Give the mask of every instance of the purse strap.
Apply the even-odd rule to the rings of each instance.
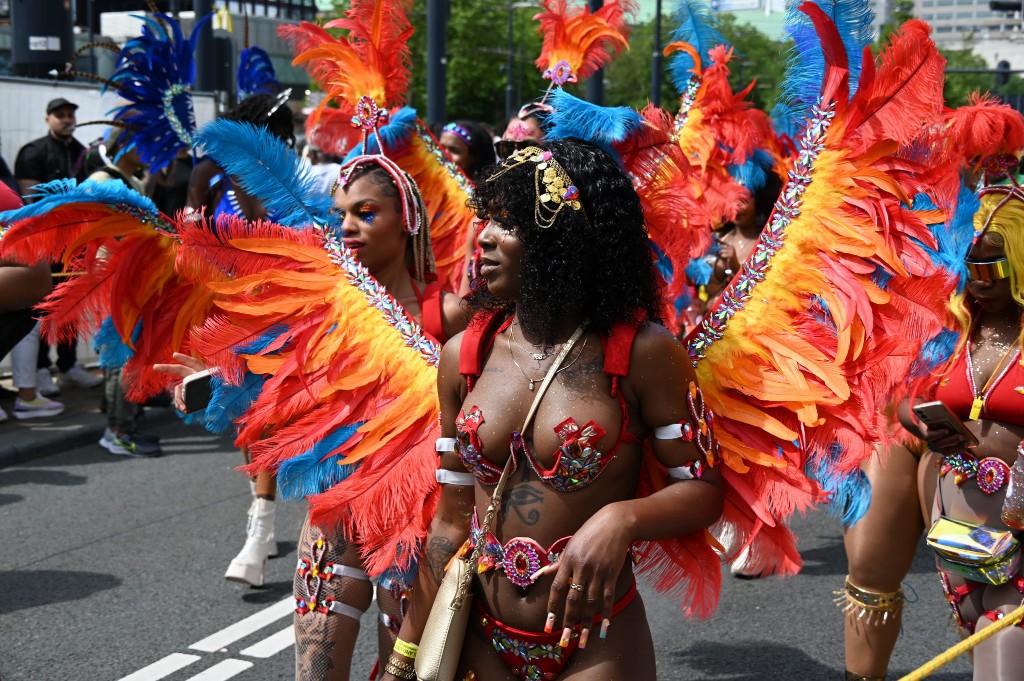
[[[554,378],[560,367],[584,332],[586,321],[578,327],[559,352],[538,389],[519,434],[524,436],[534,417],[544,394]],[[486,537],[501,506],[501,498],[514,465],[516,453],[511,452],[493,492],[480,529],[482,537]],[[464,600],[468,594],[475,566],[478,562],[485,541],[480,540],[475,546],[469,560],[470,569],[466,570],[463,578],[450,606],[453,610],[461,609]]]

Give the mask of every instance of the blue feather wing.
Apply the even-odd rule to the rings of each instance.
[[[237,77],[237,88],[239,101],[254,94],[275,94],[281,91],[281,86],[276,77],[276,73],[269,54],[261,48],[254,46],[243,49],[239,57],[239,65]]]
[[[190,38],[186,39],[178,23],[168,15],[158,14],[151,17],[134,15],[143,22],[142,34],[128,41],[121,50],[115,70],[110,80],[127,103],[110,111],[116,118],[136,131],[132,141],[143,162],[153,171],[159,170],[173,160],[179,151],[192,145],[192,136],[196,127],[191,90],[194,79],[194,51],[200,28],[213,17],[209,15],[197,21]]]
[[[782,92],[782,100],[793,110],[793,114],[799,119],[808,118],[811,105],[816,103],[822,88],[825,69],[825,61],[821,42],[809,17],[799,9],[801,3],[795,1],[787,11],[784,23],[785,34],[795,42],[789,51],[787,70]],[[813,2],[835,23],[847,57],[849,72],[849,95],[855,95],[860,74],[864,48],[873,40],[872,21],[874,17],[867,0],[808,0]]]
[[[331,220],[332,198],[320,190],[320,183],[312,168],[281,140],[264,128],[243,122],[220,119],[205,126],[196,136],[196,141],[216,163],[239,182],[246,192],[262,201],[273,221],[286,226],[299,227],[313,223],[326,224]]]
[[[718,30],[710,5],[704,0],[679,0],[676,4],[671,18],[676,28],[671,34],[670,41],[683,41],[693,46],[700,56],[705,68],[708,64],[711,47],[729,42]],[[667,73],[677,92],[684,92],[691,75],[691,71],[695,65],[690,55],[680,51],[668,59]]]
[[[545,139],[551,141],[569,138],[576,138],[590,142],[604,149],[618,159],[618,155],[614,149],[614,145],[625,140],[644,126],[644,120],[638,111],[628,107],[605,107],[586,102],[560,89],[555,89],[550,95],[548,100],[554,110],[547,118]]]
[[[138,193],[120,182],[99,182],[88,180],[79,185],[73,180],[56,180],[33,187],[43,196],[35,202],[18,209],[0,213],[0,222],[9,223],[45,214],[57,207],[69,204],[94,202],[114,207],[123,212],[132,212],[138,214],[144,214],[151,219],[157,218],[163,227],[168,227],[152,200]]]

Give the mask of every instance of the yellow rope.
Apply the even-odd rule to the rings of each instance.
[[[919,681],[927,677],[959,656],[971,650],[983,641],[1004,629],[1013,626],[1024,619],[1024,605],[1022,605],[989,626],[979,631],[950,648],[906,676],[902,677],[899,681]]]

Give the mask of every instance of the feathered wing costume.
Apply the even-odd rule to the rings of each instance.
[[[752,254],[715,307],[687,340],[705,398],[714,412],[728,494],[724,521],[750,546],[753,564],[788,571],[795,566],[791,534],[777,521],[817,500],[813,488],[799,494],[791,483],[805,470],[831,495],[843,494],[842,485],[860,483],[859,464],[888,438],[883,407],[899,398],[923,341],[941,333],[945,302],[956,281],[938,250],[944,245],[928,227],[942,224],[956,206],[946,204],[941,211],[915,211],[910,206],[915,195],[955,196],[959,176],[939,155],[914,146],[942,115],[943,62],[923,22],[909,21],[893,37],[877,64],[844,27],[860,26],[860,5],[826,4],[829,13],[807,1],[790,12],[787,23],[796,42],[789,84],[793,105],[805,118],[796,163],[773,213]],[[943,186],[922,186],[925,175]]]
[[[310,23],[280,27],[280,35],[294,46],[296,53],[294,63],[303,65],[328,96],[311,117],[311,125],[326,127],[326,116],[349,119],[357,135],[362,134],[367,143],[361,148],[351,148],[350,159],[362,153],[384,153],[416,181],[429,214],[438,280],[456,291],[462,276],[467,237],[474,215],[466,206],[473,187],[468,178],[451,160],[412,108],[402,108],[409,81],[409,52],[407,42],[413,30],[406,16],[409,0],[354,0],[345,17],[328,22],[323,28]],[[346,146],[347,135],[323,129],[319,134],[330,140],[333,147]],[[360,118],[377,126],[377,133],[368,137],[357,122]],[[336,102],[341,114],[326,114],[328,101]],[[326,29],[342,29],[348,32],[345,36],[334,38]]]
[[[173,378],[153,371],[152,364],[173,362],[172,351],[187,350],[186,334],[190,324],[204,317],[212,295],[180,279],[174,270],[179,228],[172,219],[162,215],[151,201],[119,182],[86,182],[77,187],[74,181],[60,180],[39,187],[42,198],[26,207],[0,215],[0,222],[9,226],[0,240],[0,257],[28,264],[45,259],[62,262],[65,271],[77,274],[58,284],[40,307],[49,313],[42,320],[42,333],[51,340],[76,337],[78,329],[96,327],[103,320],[96,338],[101,365],[124,368],[124,383],[129,398],[141,402],[173,385]]]
[[[96,343],[102,365],[124,369],[124,383],[129,398],[140,402],[166,389],[174,380],[152,370],[152,364],[172,362],[172,351],[187,351],[186,332],[191,324],[201,322],[209,308],[211,294],[180,279],[174,270],[179,228],[173,217],[162,216],[151,201],[115,180],[107,183],[59,181],[40,186],[42,198],[27,207],[3,215],[9,227],[0,245],[0,251],[13,260],[32,263],[44,259],[62,261],[66,272],[76,273],[58,285],[43,304],[49,314],[42,323],[43,335],[52,339],[71,338],[78,328],[98,327]],[[176,22],[168,16],[140,17],[144,30],[120,50],[116,71],[106,83],[128,101],[114,110],[116,124],[127,128],[143,162],[155,170],[170,162],[180,150],[191,146],[195,125],[191,95],[194,72],[193,51],[197,28],[187,40]]]
[[[412,566],[438,500],[433,442],[437,435],[436,367],[439,348],[343,246],[329,214],[330,197],[314,196],[315,185],[295,155],[276,138],[241,124],[218,120],[199,133],[200,143],[251,193],[263,200],[271,212],[294,226],[223,219],[214,231],[200,224],[184,227],[179,271],[200,274],[207,268],[231,273],[231,279],[210,284],[218,308],[192,336],[197,351],[220,370],[220,383],[206,425],[224,427],[237,416],[237,445],[248,447],[253,457],[248,472],[275,471],[284,496],[309,498],[313,523],[339,527],[361,547],[365,567],[372,576],[400,576]],[[366,147],[371,141],[390,151],[396,124],[378,127],[390,118],[384,105],[407,78],[400,53],[408,34],[400,3],[362,3],[335,25],[350,29],[349,37],[335,40],[313,25],[292,29],[314,41],[307,57],[343,103],[352,103],[352,115]],[[353,72],[355,62],[374,66]]]
[[[255,382],[259,384],[255,400],[238,421],[237,445],[250,447],[253,462],[248,471],[278,470],[293,494],[311,495],[313,523],[342,526],[349,537],[359,540],[367,571],[374,577],[393,569],[408,570],[428,527],[438,498],[433,447],[437,426],[436,368],[439,349],[406,314],[403,308],[369,275],[328,226],[297,230],[267,223],[253,225],[237,219],[222,220],[215,231],[193,224],[184,228],[181,267],[212,267],[233,273],[230,280],[212,284],[217,310],[194,335],[195,348],[221,371],[221,377],[241,395]]]

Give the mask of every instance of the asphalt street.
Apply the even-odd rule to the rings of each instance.
[[[3,681],[199,679],[279,680],[294,678],[288,599],[296,560],[295,543],[304,510],[301,503],[281,503],[276,528],[283,556],[270,562],[267,588],[253,589],[222,580],[223,569],[242,545],[250,488],[235,468],[241,458],[228,441],[176,422],[157,428],[167,454],[155,460],[114,457],[94,444],[0,470],[0,677]],[[842,623],[831,592],[841,587],[846,570],[839,528],[825,514],[815,513],[794,523],[806,567],[798,578],[742,581],[725,576],[720,609],[709,622],[686,621],[674,607],[642,588],[654,635],[660,679],[708,680],[842,679]],[[897,678],[957,641],[929,557],[922,546],[906,584],[910,600],[889,678]],[[364,618],[352,679],[366,679],[372,665],[374,608]],[[947,681],[970,679],[969,664],[962,659],[931,678]]]

